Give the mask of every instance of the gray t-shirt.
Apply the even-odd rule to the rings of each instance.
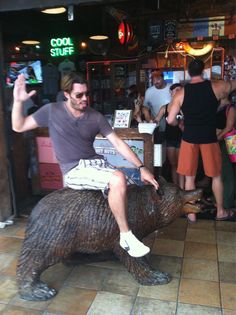
[[[171,84],[167,83],[165,87],[161,89],[157,89],[154,85],[146,90],[145,95],[144,102],[144,106],[148,107],[151,111],[152,116],[154,117],[158,114],[161,107],[166,104],[170,103],[171,99],[170,88]],[[165,130],[166,122],[165,117],[163,117],[160,122],[159,129],[159,131],[163,131]]]
[[[60,165],[63,174],[64,174],[77,165],[80,159],[86,159],[101,158],[102,156],[97,154],[93,146],[93,143],[97,134],[101,134],[105,137],[113,132],[113,130],[103,115],[90,107],[87,108],[83,116],[79,118],[75,118],[67,109],[64,102],[59,102],[55,103],[50,103],[41,107],[38,111],[33,114],[33,116],[39,127],[49,127],[49,134],[52,141],[56,157]]]

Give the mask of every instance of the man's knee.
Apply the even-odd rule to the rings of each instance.
[[[122,188],[120,187],[126,188],[127,184],[126,179],[126,177],[124,173],[118,170],[117,170],[112,174],[109,184],[110,188],[114,187],[118,187]]]

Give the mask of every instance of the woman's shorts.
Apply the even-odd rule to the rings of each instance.
[[[189,143],[183,140],[182,140],[179,153],[178,164],[177,172],[182,175],[189,176],[195,176],[197,171],[198,164],[199,152],[201,152],[204,170],[206,176],[213,177],[221,175],[221,163],[222,165],[221,157],[221,153],[220,148],[218,143],[199,144],[195,144]]]
[[[177,149],[181,148],[180,147],[180,145],[181,141],[179,140],[166,140],[166,147],[173,147]]]
[[[106,196],[109,188],[109,183],[114,172],[119,170],[103,159],[80,159],[79,164],[65,174],[64,179],[64,185],[73,189],[82,190],[90,189],[95,190],[101,190]],[[131,179],[127,178],[127,184],[132,184],[134,183]]]

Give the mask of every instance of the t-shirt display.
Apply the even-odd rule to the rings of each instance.
[[[43,91],[45,95],[56,95],[58,91],[59,85],[59,73],[57,68],[58,67],[51,63],[48,63],[42,67],[43,85]]]
[[[76,68],[74,62],[70,61],[69,59],[65,59],[65,60],[61,62],[58,66],[58,69],[62,76],[76,71]]]

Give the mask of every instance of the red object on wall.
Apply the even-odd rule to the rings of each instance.
[[[40,163],[39,166],[39,173],[40,183],[41,189],[52,190],[59,189],[63,188],[63,181],[61,172],[60,168],[58,164],[46,163]]]
[[[123,21],[119,24],[118,31],[118,38],[121,44],[123,45],[127,44],[132,40],[133,36],[133,29],[130,23],[126,22],[127,21]]]

